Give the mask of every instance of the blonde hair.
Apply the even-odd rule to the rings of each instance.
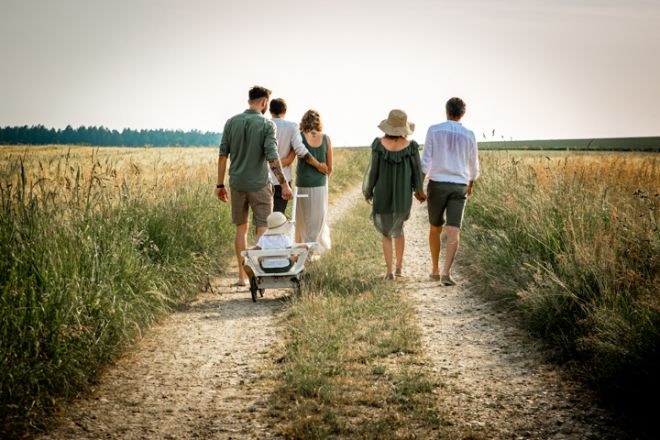
[[[302,132],[307,132],[315,130],[321,132],[323,127],[321,120],[320,115],[316,110],[311,109],[306,112],[303,116],[299,127]]]

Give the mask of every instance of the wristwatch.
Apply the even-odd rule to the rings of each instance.
[[[216,187],[216,189],[220,189],[225,188],[225,185],[223,184],[217,184]]]

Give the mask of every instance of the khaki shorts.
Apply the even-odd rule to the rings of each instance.
[[[253,217],[252,221],[255,226],[260,227],[267,227],[267,217],[272,213],[273,207],[273,186],[269,183],[259,190],[251,192],[244,192],[235,190],[231,187],[230,200],[231,204],[232,220],[233,224],[238,225],[246,224],[248,220],[249,209],[252,208]]]
[[[427,192],[428,198],[427,203],[429,218],[429,223],[433,226],[438,227],[447,224],[448,226],[461,227],[464,209],[467,199],[467,185],[455,183],[429,181]]]

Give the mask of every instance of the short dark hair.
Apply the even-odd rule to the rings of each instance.
[[[456,97],[452,97],[447,101],[446,106],[446,112],[449,117],[458,119],[463,117],[466,111],[466,103],[460,98]]]
[[[276,98],[272,100],[271,100],[269,109],[272,114],[279,115],[287,112],[287,105],[286,101],[282,98]]]
[[[268,89],[264,87],[258,86],[253,86],[249,91],[249,99],[250,101],[254,101],[263,98],[269,99],[272,92]]]

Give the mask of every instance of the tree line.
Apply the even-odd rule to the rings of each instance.
[[[148,129],[135,130],[127,128],[120,131],[102,126],[92,126],[88,127],[82,126],[75,128],[69,125],[64,129],[47,128],[42,125],[29,126],[25,125],[12,127],[0,127],[0,144],[9,144],[13,145],[20,144],[36,145],[57,144],[76,144],[98,146],[155,146],[159,147],[168,146],[214,146],[219,145],[221,134],[216,132],[193,130],[189,131],[156,129]]]

